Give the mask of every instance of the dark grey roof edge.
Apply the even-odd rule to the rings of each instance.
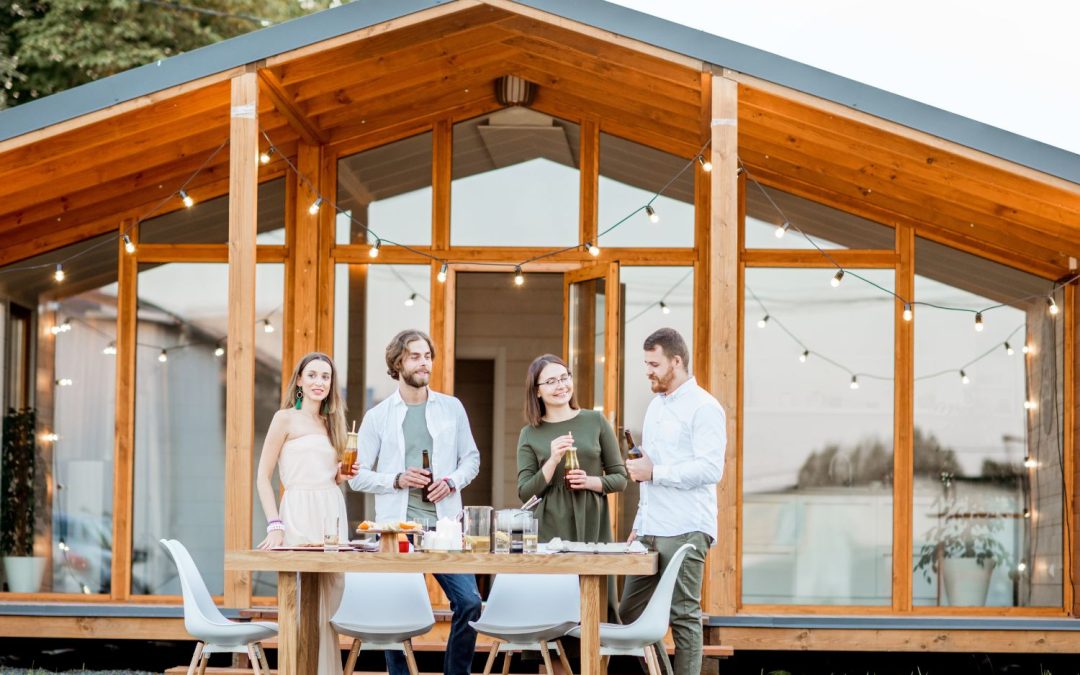
[[[778,55],[631,9],[600,0],[514,0],[521,4],[733,70],[849,107],[1072,182],[1080,184],[1080,156],[1063,149],[882,90]]]
[[[263,59],[453,1],[449,0],[362,0],[255,31],[120,73],[11,108],[0,112],[0,142],[86,114]]]
[[[1080,155],[1028,138],[785,58],[768,52],[601,0],[514,0],[520,4],[728,68],[886,119],[1030,168],[1080,184]],[[117,104],[376,24],[447,3],[454,0],[359,0],[150,64],[0,112],[0,142]]]
[[[781,628],[847,630],[993,630],[1016,631],[1080,631],[1080,620],[1073,618],[1013,618],[984,617],[970,618],[869,616],[746,615],[732,616],[709,616],[705,625],[713,627],[748,628]]]

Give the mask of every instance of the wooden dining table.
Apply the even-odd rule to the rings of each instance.
[[[352,551],[276,551],[250,550],[226,552],[225,569],[233,571],[265,571],[278,573],[278,623],[279,627],[278,672],[284,675],[306,675],[317,671],[318,619],[318,575],[349,572],[475,574],[574,574],[580,577],[581,615],[581,675],[600,675],[599,625],[606,601],[603,592],[607,575],[652,575],[658,570],[656,553],[632,554],[559,553],[543,554],[512,554],[445,552],[380,553]]]

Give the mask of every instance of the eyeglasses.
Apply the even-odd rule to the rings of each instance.
[[[557,378],[550,378],[538,383],[539,386],[547,386],[552,387],[558,385],[558,384],[565,385],[572,381],[572,376],[568,371],[567,373]]]

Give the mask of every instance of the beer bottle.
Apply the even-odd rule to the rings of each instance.
[[[429,451],[426,449],[422,449],[422,468],[430,473],[431,469],[429,454]],[[429,485],[422,489],[422,500],[426,503],[431,501],[428,490]]]
[[[636,445],[633,439],[631,431],[628,429],[624,429],[624,435],[627,445],[627,455],[628,459],[639,459],[643,457],[643,453]]]
[[[568,475],[570,471],[580,469],[580,465],[577,454],[577,447],[571,447],[566,452],[564,456],[564,476],[565,484],[568,489],[572,489],[571,480],[570,476]]]

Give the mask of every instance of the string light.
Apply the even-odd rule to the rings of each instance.
[[[646,205],[645,208],[646,213],[650,222],[655,224],[659,222],[660,218],[658,214],[654,208],[650,205]]]
[[[833,288],[839,287],[844,277],[845,273],[843,269],[839,269],[833,277],[830,283]]]
[[[135,245],[130,238],[128,234],[124,234],[122,237],[124,244],[125,251],[129,254],[135,253],[136,249]]]
[[[1004,347],[1007,355],[1011,357],[1014,353],[1014,349],[1011,346],[1008,341],[1004,341]]]
[[[158,357],[158,362],[164,363],[168,361],[167,349],[162,349]]]
[[[63,323],[52,326],[48,331],[54,336],[59,334],[64,333],[71,331],[72,327],[69,319],[63,322]]]
[[[410,307],[414,306],[416,297],[417,297],[417,293],[413,292],[404,302],[405,307]]]
[[[902,317],[906,321],[911,321],[913,317],[913,313],[912,308],[910,303],[905,303]]]
[[[767,314],[761,318],[757,321],[757,325],[760,329],[766,327],[768,320],[769,322],[770,316]]]
[[[1052,295],[1047,297],[1047,301],[1048,311],[1051,316],[1055,316],[1059,313],[1059,309]]]
[[[1023,406],[1025,410],[1034,410],[1038,408],[1037,402],[1029,399],[1024,401]]]
[[[443,262],[437,275],[437,281],[440,283],[445,283],[447,279],[448,263]]]
[[[1027,567],[1026,563],[1021,561],[1017,565],[1017,570],[1022,573],[1026,571]]]
[[[661,300],[659,303],[659,307],[664,315],[670,314],[671,310],[669,306],[665,302]]]
[[[970,383],[970,379],[963,369],[962,368],[959,372],[961,378],[961,382],[966,385]]]
[[[275,329],[273,325],[270,321],[268,317],[263,320],[263,330],[266,334],[273,333]]]
[[[58,386],[63,387],[67,387],[73,385],[73,381],[69,378],[56,379],[55,384]]]
[[[184,189],[181,189],[177,192],[186,208],[193,208],[195,201],[188,194]]]
[[[55,269],[54,276],[55,282],[60,282],[64,281],[66,275],[65,274],[62,263],[57,263]]]
[[[323,198],[320,196],[310,205],[308,210],[309,214],[314,215],[318,213],[323,202]]]
[[[780,239],[784,237],[790,227],[790,222],[785,221],[782,225],[778,226],[774,232],[776,238]]]
[[[1027,519],[1031,519],[1031,514],[1029,510],[1025,508],[1023,512],[1023,518]]]
[[[1029,468],[1030,469],[1038,467],[1038,462],[1034,458],[1029,455],[1026,455],[1023,463],[1025,468]]]
[[[221,359],[225,354],[225,350],[223,346],[219,345],[214,349],[214,356]]]
[[[799,359],[800,363],[805,363],[808,359],[810,354],[809,350],[805,350],[800,354]]]
[[[1025,343],[1022,347],[1022,354],[1033,354],[1035,351],[1034,345],[1027,344]]]
[[[117,352],[116,345],[115,341],[108,344],[102,351],[103,354],[109,356],[115,356]]]
[[[856,375],[852,375],[850,383],[850,389],[855,390],[859,389],[859,384]]]
[[[586,248],[590,255],[597,258],[600,254],[600,248],[591,242],[586,243]]]
[[[260,163],[264,165],[268,164],[271,160],[271,157],[274,153],[276,149],[272,145],[268,149],[260,154],[259,159]]]
[[[712,168],[712,162],[706,159],[700,153],[697,157],[697,160],[705,172],[711,172]]]
[[[47,442],[54,443],[59,440],[59,436],[54,432],[43,432],[39,437],[42,442]]]
[[[984,325],[982,316],[982,312],[977,312],[975,316],[975,328],[974,326],[976,332],[982,332],[984,329]]]
[[[377,238],[371,247],[368,253],[369,257],[374,258],[378,257],[379,253],[379,249],[381,244],[381,240]]]
[[[515,268],[514,285],[520,286],[524,284],[524,277],[520,266],[516,266]]]

